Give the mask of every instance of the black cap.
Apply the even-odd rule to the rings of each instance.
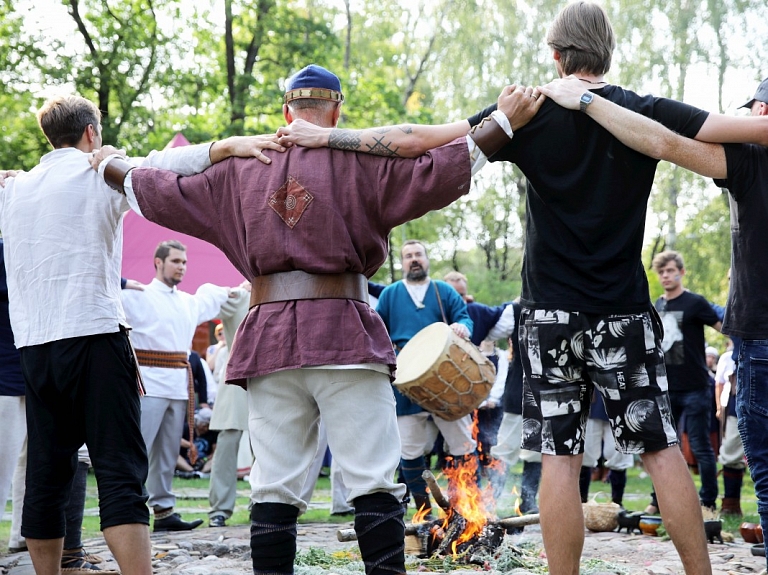
[[[738,108],[751,108],[756,100],[761,102],[768,103],[768,78],[764,79],[757,89],[753,98]]]

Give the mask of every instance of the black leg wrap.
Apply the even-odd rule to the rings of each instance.
[[[404,511],[402,504],[393,496],[385,493],[375,493],[354,498],[355,516],[355,527],[358,543],[365,566],[366,575],[390,575],[394,573],[405,574],[404,546],[405,526],[403,519]]]
[[[296,553],[297,519],[299,511],[297,507],[290,505],[278,503],[255,503],[251,510],[251,552],[254,575],[292,575],[294,571],[294,562]]]

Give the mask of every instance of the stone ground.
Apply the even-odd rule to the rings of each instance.
[[[201,575],[250,575],[252,571],[249,553],[249,526],[214,528],[202,526],[194,531],[181,533],[164,533],[152,535],[154,573],[158,574]],[[625,574],[666,575],[683,573],[682,565],[670,541],[651,536],[587,532],[582,562],[584,572],[593,575]],[[732,543],[708,545],[714,575],[765,574],[765,558],[751,556],[750,545],[738,540]],[[300,524],[298,531],[299,549],[318,548],[328,552],[356,548],[356,543],[338,543],[335,532],[341,527],[353,527],[349,524]],[[35,575],[27,552],[0,557],[0,572],[6,575]],[[541,536],[538,526],[531,526],[520,535],[506,535],[509,542],[526,548],[541,549]],[[117,568],[102,538],[87,540],[84,545],[88,552],[98,554],[107,559],[107,567]],[[298,568],[298,575],[327,573],[325,569]],[[516,575],[526,575],[534,572],[521,569],[507,571]],[[458,575],[467,574],[469,570],[452,572]]]
[[[152,534],[154,572],[159,575],[251,575],[249,540],[249,527],[244,525],[211,529],[205,524],[197,529],[189,532]],[[582,558],[582,575],[672,575],[683,574],[682,565],[670,540],[652,536],[611,532],[605,533],[587,533]],[[741,574],[766,575],[766,558],[751,555],[751,546],[738,537],[732,542],[708,544],[714,575],[732,575]],[[298,545],[300,550],[317,548],[329,553],[337,551],[358,549],[355,543],[340,543],[335,535],[339,528],[352,528],[352,522],[345,524],[328,524],[322,523],[300,524],[298,530]],[[527,549],[529,560],[545,565],[539,526],[529,526],[520,534],[506,536],[505,544]],[[0,556],[0,575],[34,575],[28,552]],[[102,537],[83,542],[87,551],[100,555],[107,560],[106,567],[116,569],[116,565]],[[296,575],[326,575],[330,570],[320,567],[307,567],[297,566]],[[344,575],[362,575],[362,564],[352,564],[346,569],[333,568],[332,572]],[[207,494],[189,493],[181,494],[178,510],[183,514],[192,510],[183,508],[183,499],[195,499]],[[533,571],[518,568],[505,571],[511,575],[531,575],[547,572],[541,568]],[[415,559],[408,564],[414,565],[413,574],[427,569]],[[468,569],[450,572],[456,575],[469,575],[478,572]],[[484,570],[497,573],[491,564]]]

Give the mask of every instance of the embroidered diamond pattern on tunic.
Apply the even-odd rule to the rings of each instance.
[[[313,196],[290,175],[287,181],[275,192],[269,197],[268,202],[270,206],[291,229],[295,227],[306,209],[313,200]]]

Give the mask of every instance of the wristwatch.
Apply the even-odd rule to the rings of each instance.
[[[580,112],[586,112],[587,107],[591,104],[594,98],[594,94],[590,91],[586,91],[580,98]]]

